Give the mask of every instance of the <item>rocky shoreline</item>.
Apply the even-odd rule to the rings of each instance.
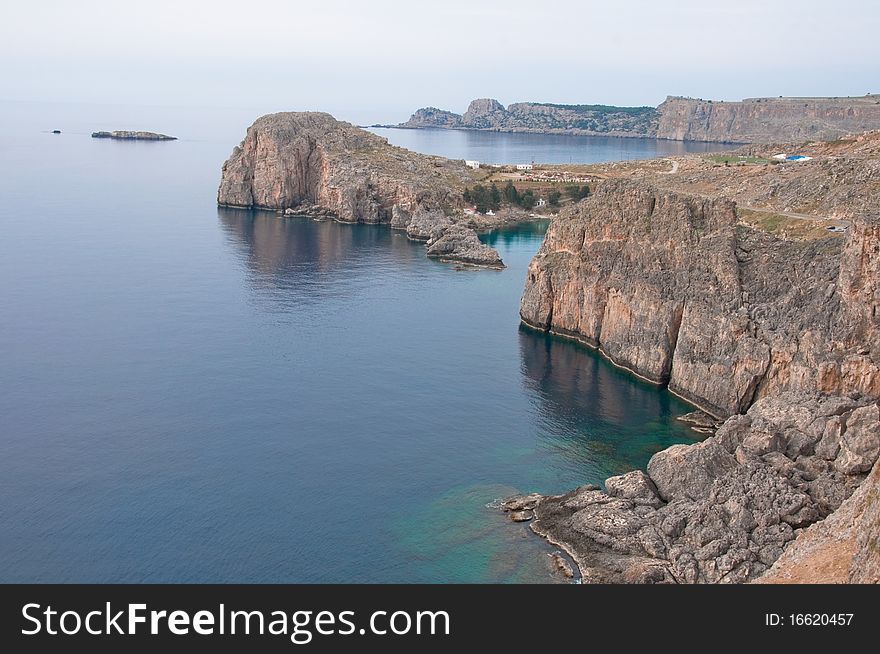
[[[500,506],[515,520],[531,520],[531,530],[567,552],[577,563],[584,583],[743,583],[767,575],[770,582],[787,560],[780,558],[790,545],[789,560],[813,534],[807,528],[830,516],[846,515],[863,538],[850,552],[844,581],[878,581],[877,521],[875,515],[880,498],[880,414],[875,400],[804,392],[790,392],[759,401],[746,414],[730,417],[714,435],[695,445],[677,445],[652,456],[646,471],[635,471],[606,479],[604,487],[586,485],[564,495],[544,497],[535,494],[510,498]]]
[[[387,225],[426,245],[426,255],[442,261],[495,269],[505,267],[497,251],[479,241],[478,233],[529,220],[529,214],[512,209],[503,210],[494,215],[466,214],[462,191],[475,182],[473,171],[460,161],[419,154],[391,145],[383,138],[322,113],[310,112],[287,112],[260,117],[248,130],[244,140],[234,150],[223,166],[217,200],[220,206],[272,210],[287,216],[304,215],[322,219]]]

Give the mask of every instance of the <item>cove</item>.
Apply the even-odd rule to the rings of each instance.
[[[87,135],[95,126],[82,119],[82,135],[66,127],[63,141],[23,128],[8,136],[0,183],[6,202],[0,209],[0,339],[3,433],[0,443],[0,580],[60,582],[551,582],[546,555],[554,549],[486,504],[517,491],[556,493],[640,466],[657,450],[694,437],[674,416],[690,409],[665,391],[638,381],[577,344],[519,328],[518,306],[527,264],[543,238],[540,225],[482,236],[509,265],[504,271],[463,270],[425,258],[424,247],[383,226],[350,225],[215,208],[218,169],[242,123],[169,144],[102,142]],[[157,126],[186,137],[186,126]]]

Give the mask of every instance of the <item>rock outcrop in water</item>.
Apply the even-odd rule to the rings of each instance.
[[[786,240],[739,224],[734,203],[656,188],[638,181],[611,181],[603,183],[593,197],[560,214],[550,227],[541,248],[530,265],[521,306],[521,318],[528,325],[578,339],[600,349],[611,360],[652,381],[660,383],[714,415],[721,416],[744,412],[755,400],[790,389],[880,395],[880,284],[880,223],[875,216],[856,217],[846,239]]]
[[[844,581],[876,581],[880,555],[877,546],[880,524],[876,521],[880,483],[880,411],[874,400],[801,392],[789,392],[758,401],[745,415],[732,416],[715,435],[696,445],[676,445],[653,456],[645,472],[636,471],[606,480],[605,490],[589,485],[561,496],[511,498],[502,507],[508,511],[521,511],[524,506],[534,513],[533,530],[567,549],[579,565],[585,583],[733,583],[754,580],[773,566],[770,575],[778,574],[818,541],[814,534],[824,518],[851,526]],[[873,466],[869,480],[861,484]]]
[[[832,139],[848,134],[880,128],[880,96],[870,95],[862,97],[840,98],[754,98],[732,103],[671,96],[658,107],[621,107],[601,105],[566,105],[530,102],[510,104],[507,108],[494,99],[475,99],[463,115],[431,107],[418,110],[400,127],[419,128],[426,127],[501,131],[660,138],[674,140],[717,142],[763,143],[812,139]]]
[[[106,138],[120,140],[145,140],[156,141],[177,140],[177,137],[163,134],[145,131],[132,131],[118,130],[116,131],[98,131],[91,134],[92,138]]]
[[[480,244],[475,231],[464,225],[462,190],[474,181],[470,170],[463,162],[419,154],[388,144],[386,139],[335,119],[327,113],[300,113],[288,112],[262,116],[249,128],[244,139],[224,164],[218,194],[218,203],[223,206],[265,209],[294,214],[331,216],[342,222],[385,223],[415,240],[428,241],[432,249],[429,254],[451,261],[495,267],[503,266],[496,251]]]

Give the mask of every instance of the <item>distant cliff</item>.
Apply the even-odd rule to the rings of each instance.
[[[880,95],[870,95],[856,98],[760,98],[729,102],[670,97],[658,107],[628,107],[597,105],[567,105],[529,102],[512,104],[506,107],[494,99],[475,99],[463,115],[432,107],[417,110],[400,128],[421,128],[474,129],[478,130],[639,137],[715,142],[759,143],[837,138],[845,134],[880,129]]]
[[[744,100],[740,102],[722,102],[670,97],[658,107],[659,119],[656,136],[660,138],[677,140],[755,142],[791,141],[838,138],[846,134],[861,132],[880,128],[880,96],[874,95],[856,98],[760,98]]]

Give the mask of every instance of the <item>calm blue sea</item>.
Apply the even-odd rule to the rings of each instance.
[[[548,545],[485,504],[516,491],[558,492],[645,464],[652,452],[693,437],[674,417],[688,408],[666,392],[635,380],[580,346],[519,328],[517,309],[527,264],[543,237],[537,226],[485,236],[510,266],[502,271],[463,271],[425,258],[423,247],[382,226],[356,226],[216,208],[219,167],[255,116],[247,112],[99,106],[3,104],[0,112],[0,582],[549,582]],[[116,142],[88,137],[96,129],[151,129],[181,136],[175,143]],[[509,135],[479,134],[480,139],[498,139],[497,158],[505,156]],[[460,134],[444,132],[452,156],[472,156],[456,147]],[[556,137],[548,137],[546,148],[537,152],[557,152]]]
[[[613,161],[634,160],[691,153],[710,152],[730,148],[735,146],[713,143],[685,142],[651,139],[568,135],[556,134],[506,133],[464,130],[426,129],[370,128],[373,132],[386,138],[393,144],[420,152],[452,158],[475,160],[487,163],[513,164],[534,162],[545,163],[599,163]]]

